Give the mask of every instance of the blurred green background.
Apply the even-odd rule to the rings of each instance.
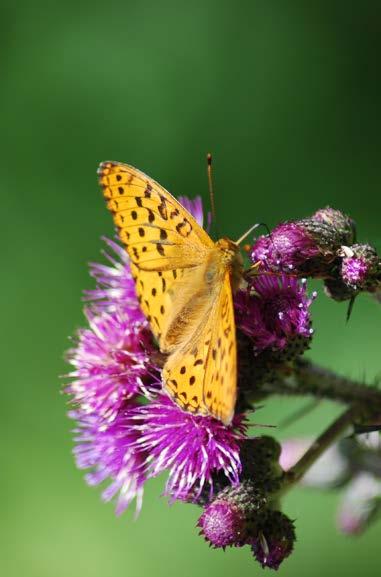
[[[117,520],[111,505],[100,504],[99,490],[88,488],[72,460],[71,424],[66,417],[66,400],[60,393],[59,375],[67,371],[62,352],[69,346],[68,336],[83,324],[81,290],[93,286],[87,274],[87,261],[100,259],[101,235],[112,235],[111,219],[104,206],[95,173],[99,161],[109,159],[125,161],[147,172],[175,194],[207,196],[205,153],[213,152],[219,229],[234,239],[256,221],[265,221],[270,227],[283,219],[303,217],[328,203],[349,213],[357,222],[360,239],[380,246],[381,170],[380,2],[234,1],[172,2],[168,1],[54,2],[20,0],[2,5],[0,59],[2,240],[2,330],[1,445],[0,573],[8,577],[56,577],[181,576],[262,575],[262,569],[252,561],[249,550],[211,551],[197,534],[198,508],[179,504],[169,507],[161,495],[162,478],[148,485],[141,517],[134,523],[131,511]],[[295,552],[278,573],[284,576],[379,575],[381,523],[356,540],[339,535],[333,522],[338,496],[297,489],[285,501],[285,511],[296,520],[298,539]],[[320,288],[319,300],[313,305],[316,336],[310,357],[346,375],[372,380],[380,369],[380,308],[366,296],[358,299],[350,324],[345,324],[346,307],[326,300]],[[278,435],[316,434],[336,415],[339,408],[326,404],[313,415]],[[255,416],[258,422],[275,424],[296,407],[296,403],[276,398]]]

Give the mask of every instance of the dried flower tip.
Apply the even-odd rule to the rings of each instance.
[[[341,276],[345,284],[349,287],[355,290],[367,290],[372,291],[380,287],[381,279],[381,261],[376,251],[372,246],[365,244],[357,244],[350,247],[342,247],[342,254],[343,258],[341,268]]]
[[[252,543],[253,554],[262,567],[266,567],[277,570],[284,559],[288,557],[292,551],[296,537],[293,522],[283,513],[279,511],[269,511],[265,523]]]

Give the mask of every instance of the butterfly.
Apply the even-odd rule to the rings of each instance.
[[[161,351],[167,355],[162,374],[163,387],[182,410],[199,415],[210,415],[229,425],[233,417],[237,393],[237,353],[233,298],[233,293],[239,286],[243,271],[243,261],[237,244],[226,237],[214,242],[188,211],[163,187],[137,169],[119,162],[107,161],[100,164],[98,175],[108,207],[112,214],[122,242],[125,246],[131,261],[131,269],[140,306],[149,323]]]

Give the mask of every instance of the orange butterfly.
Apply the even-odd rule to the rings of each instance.
[[[232,292],[238,288],[242,277],[243,263],[237,244],[226,237],[214,242],[192,216],[170,193],[149,177],[135,168],[119,162],[107,161],[100,164],[98,174],[108,208],[112,213],[121,238],[131,259],[131,268],[140,305],[160,346],[160,350],[168,355],[162,374],[164,388],[182,409],[194,414],[211,415],[228,425],[233,417],[237,391],[237,359],[235,325]]]

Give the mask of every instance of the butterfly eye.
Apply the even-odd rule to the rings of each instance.
[[[204,277],[207,284],[213,284],[215,280],[216,274],[216,269],[213,265],[213,267],[207,269],[207,270],[205,273]]]

